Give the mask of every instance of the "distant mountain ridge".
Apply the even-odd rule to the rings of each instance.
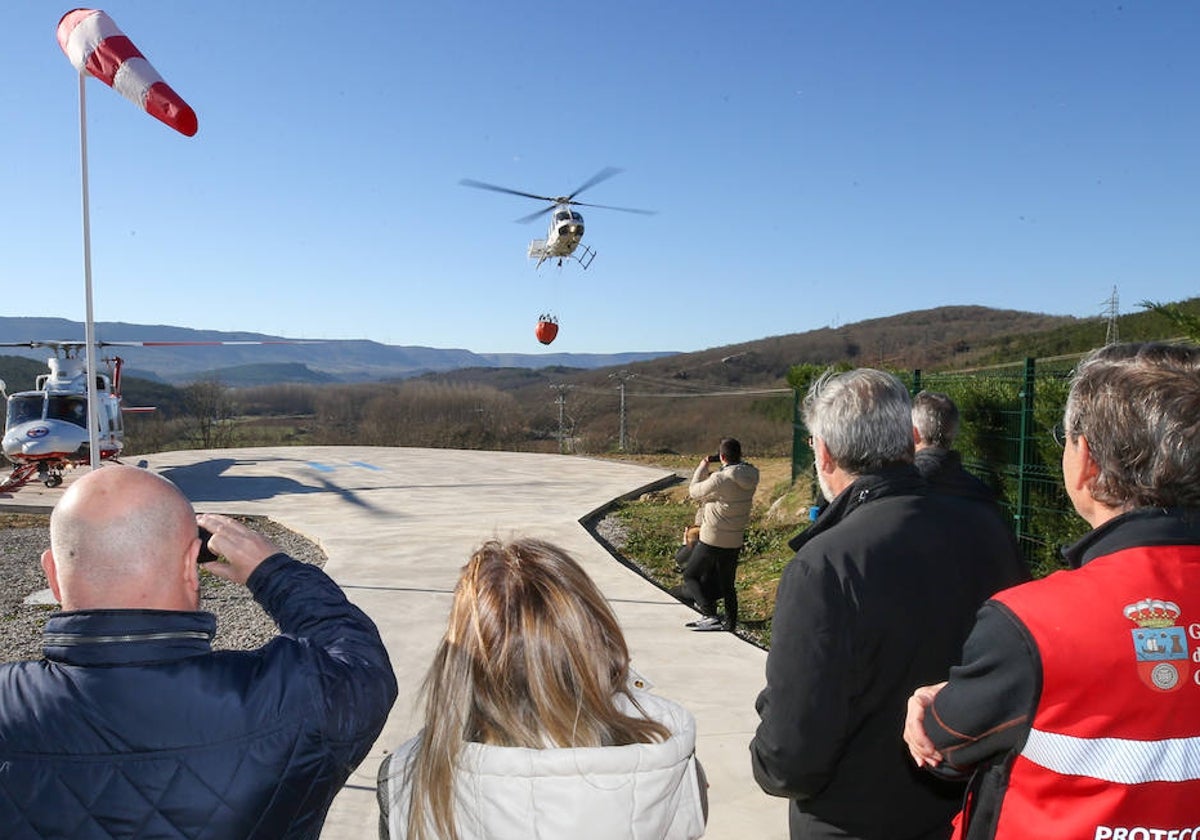
[[[311,343],[277,343],[241,346],[125,347],[112,349],[126,361],[128,374],[178,383],[235,368],[258,368],[246,374],[257,380],[270,376],[270,366],[280,366],[277,381],[365,381],[404,378],[471,367],[522,367],[527,368],[564,367],[590,369],[621,365],[673,355],[670,351],[603,354],[550,353],[544,354],[476,353],[463,349],[442,349],[419,346],[395,346],[364,340],[330,340]],[[96,333],[99,341],[163,341],[196,342],[242,341],[287,342],[287,338],[258,333],[203,330],[164,325],[143,325],[120,322],[96,322]],[[0,343],[39,341],[83,341],[85,331],[83,323],[58,318],[0,317]],[[43,360],[48,352],[44,349],[0,347],[0,354]],[[304,375],[296,366],[303,365],[312,375]]]
[[[1104,324],[1099,318],[1088,319],[968,305],[950,305],[761,339],[643,361],[627,366],[630,392],[645,390],[654,392],[695,390],[699,388],[774,388],[786,385],[789,369],[800,364],[865,366],[899,370],[956,368],[1021,359],[1045,340],[1061,333],[1083,331],[1074,341],[1080,350],[1103,344]],[[512,375],[503,369],[471,368],[428,374],[427,378],[450,382],[489,385],[508,391],[541,390],[556,382],[583,388],[611,389],[611,371],[589,370]],[[1060,347],[1054,352],[1070,352]]]
[[[951,369],[1013,361],[1029,356],[1082,352],[1105,342],[1105,320],[967,305],[949,305],[690,352],[637,352],[609,354],[483,354],[460,349],[384,345],[364,339],[222,347],[204,346],[111,349],[126,359],[128,375],[179,384],[213,373],[229,386],[244,386],[282,383],[363,382],[423,376],[452,381],[496,384],[503,390],[525,386],[545,388],[545,382],[603,383],[610,377],[606,369],[627,367],[645,380],[741,387],[781,384],[792,365],[844,363],[894,369]],[[103,322],[96,324],[101,341],[248,341],[287,342],[285,338],[257,333],[199,330],[172,326]],[[0,317],[0,342],[40,340],[83,340],[82,323],[52,318]],[[1127,340],[1148,340],[1174,335],[1164,317],[1145,311],[1120,315],[1120,334]],[[0,354],[44,360],[48,351],[0,347]],[[1200,318],[1200,297],[1178,304]]]

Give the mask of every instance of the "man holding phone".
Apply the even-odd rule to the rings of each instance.
[[[743,461],[740,442],[733,438],[723,438],[717,453],[701,460],[694,473],[689,488],[689,496],[702,504],[696,520],[700,526],[699,541],[683,569],[683,590],[702,614],[702,618],[687,625],[698,631],[735,630],[737,619],[736,567],[752,508],[753,497],[759,480],[759,469]],[[725,619],[719,619],[711,587],[705,587],[705,579],[712,574],[716,579],[716,588],[725,607]]]
[[[195,514],[186,498],[168,480],[133,466],[107,465],[79,479],[64,494],[51,516],[51,548],[41,556],[49,587],[64,609],[47,620],[42,661],[0,664],[0,831],[6,838],[142,836],[317,838],[333,797],[373,744],[397,695],[396,679],[375,625],[320,568],[293,560],[262,536],[227,516]],[[212,651],[215,617],[199,609],[198,526],[211,533],[210,548],[221,559],[203,564],[212,574],[247,587],[283,632],[268,644],[252,651]]]

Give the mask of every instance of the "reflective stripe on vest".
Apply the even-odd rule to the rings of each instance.
[[[1176,782],[1200,780],[1200,738],[1195,737],[1145,741],[1115,738],[1082,738],[1032,729],[1021,755],[1032,762],[1062,775],[1088,777],[1114,783],[1130,785],[1151,782]]]

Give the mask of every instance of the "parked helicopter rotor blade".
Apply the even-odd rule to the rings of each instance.
[[[622,172],[622,169],[613,167],[606,167],[565,197],[565,201],[569,201],[582,192]]]
[[[96,343],[102,347],[114,346],[129,347],[163,347],[186,346],[247,346],[270,345],[301,345],[326,343],[322,340],[292,339],[274,339],[270,340],[193,340],[167,341],[163,340],[153,341],[101,341]]]
[[[559,204],[553,203],[540,210],[515,220],[515,222],[524,224],[532,222],[539,218],[544,216],[553,210]]]
[[[460,185],[535,199],[540,200],[554,202],[556,198],[547,196],[543,196],[516,190],[470,179],[461,179]]]
[[[645,215],[655,215],[657,211],[643,209],[584,203],[585,202],[570,201],[569,203],[573,205],[595,208],[621,211]]]
[[[7,347],[27,347],[33,349],[44,347],[49,347],[53,349],[57,349],[63,346],[84,346],[84,342],[75,342],[51,340],[47,341],[43,340],[33,340],[35,341],[11,342],[6,342],[0,343],[0,346]]]

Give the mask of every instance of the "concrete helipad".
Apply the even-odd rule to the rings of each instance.
[[[568,456],[427,449],[348,447],[283,447],[199,452],[171,452],[146,457],[141,463],[176,482],[201,511],[264,515],[318,543],[328,553],[327,571],[380,626],[401,691],[380,739],[334,802],[322,836],[323,840],[362,840],[376,835],[375,773],[385,753],[418,730],[417,691],[445,625],[454,581],[473,547],[488,537],[524,534],[557,542],[579,559],[610,600],[625,630],[636,669],[653,684],[653,690],[690,708],[698,721],[698,754],[710,781],[709,839],[787,837],[786,801],[762,795],[751,777],[747,746],[757,724],[754,701],[763,684],[764,652],[726,633],[693,633],[682,626],[696,614],[612,558],[579,522],[616,499],[671,479],[669,471]],[[62,491],[46,491],[35,485],[4,500],[8,503],[51,505]]]

